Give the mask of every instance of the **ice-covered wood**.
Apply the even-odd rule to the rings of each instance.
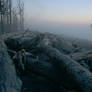
[[[17,76],[15,67],[13,62],[10,58],[10,57],[7,52],[7,49],[3,41],[1,39],[0,42],[0,92],[20,92],[21,90],[22,83],[18,76]]]
[[[49,56],[52,60],[52,64],[56,65],[54,66],[57,67],[58,71],[60,71],[61,80],[61,84],[62,83],[66,86],[65,84],[70,84],[70,85],[75,87],[73,88],[77,88],[75,89],[79,91],[77,92],[92,92],[92,73],[90,72],[86,69],[80,65],[80,64],[73,60],[69,57],[65,55],[64,55],[61,53],[56,49],[52,47],[48,44],[47,43],[45,39],[45,41],[43,40],[38,46],[39,50],[40,49]]]
[[[67,90],[64,92],[71,92],[71,90],[74,90],[76,92],[92,92],[92,73],[86,68],[82,66],[78,62],[78,60],[82,61],[82,60],[86,58],[86,59],[90,57],[91,59],[91,54],[82,54],[79,52],[86,51],[84,50],[79,51],[81,50],[80,49],[75,52],[76,48],[71,44],[73,43],[69,41],[69,42],[62,38],[63,37],[59,37],[56,35],[49,34],[47,33],[33,32],[29,31],[31,32],[23,33],[24,32],[14,35],[9,35],[5,38],[5,42],[8,48],[12,50],[18,51],[18,50],[23,48],[30,53],[31,51],[36,57],[37,55],[40,59],[35,61],[30,57],[27,58],[27,64],[26,66],[29,74],[36,74],[37,75],[35,79],[35,81],[39,81],[38,80],[39,74],[43,79],[43,77],[45,78],[44,80],[45,82],[52,79],[54,82],[58,83],[62,90],[63,87],[64,88]],[[27,78],[30,76],[27,75],[26,74],[26,79],[25,78],[25,77],[22,79],[26,80],[28,80],[29,82],[32,82],[34,79],[35,78],[31,79],[32,75],[30,77],[29,79],[31,80],[29,81]],[[80,53],[78,55],[73,53],[75,53],[78,52]],[[40,77],[40,82],[43,82]],[[38,87],[42,87],[43,84],[44,86],[44,83],[40,86]],[[48,82],[48,84],[52,83],[53,82]],[[35,88],[37,86],[35,86],[31,88]],[[72,58],[68,57],[71,56]],[[45,87],[46,90],[46,86],[43,87]],[[59,86],[58,90],[60,88]],[[21,43],[21,48],[20,46]],[[66,54],[68,55],[63,55]],[[48,92],[50,91],[45,91]],[[80,48],[79,46],[78,48]],[[35,50],[35,54],[34,52]],[[39,82],[35,82],[37,83]],[[29,90],[28,92],[30,92]],[[88,56],[85,56],[86,55]],[[43,59],[44,58],[46,59]],[[49,60],[46,60],[47,59]],[[55,88],[55,85],[54,86]],[[47,88],[48,90],[48,87]]]
[[[77,61],[84,60],[89,59],[87,58],[92,58],[92,51],[84,51],[86,52],[75,53],[71,55],[71,58]]]

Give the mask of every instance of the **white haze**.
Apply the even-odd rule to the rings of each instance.
[[[48,32],[56,34],[60,34],[58,35],[62,34],[70,36],[79,38],[84,39],[91,40],[92,42],[92,27],[91,29],[90,24],[88,25],[68,25],[66,24],[67,25],[63,24],[59,25],[61,24],[47,23],[33,23],[35,24],[31,23],[30,28],[30,29],[35,30],[37,30],[43,32]]]

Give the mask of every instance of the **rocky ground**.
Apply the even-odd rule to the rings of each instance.
[[[0,92],[92,92],[92,46],[92,42],[82,40],[73,38],[69,38],[48,33],[44,33],[29,31],[24,31],[22,32],[8,34],[1,36],[2,39],[0,39]],[[22,49],[25,49],[26,53],[26,60],[25,69],[23,70],[21,70],[21,65],[19,68],[18,63],[19,63],[18,59],[14,60],[13,57],[15,52],[16,53]]]

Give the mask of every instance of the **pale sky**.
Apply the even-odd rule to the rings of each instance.
[[[49,32],[57,34],[63,34],[76,37],[85,39],[92,40],[92,27],[91,29],[90,24],[92,24],[92,0],[23,0],[25,5],[25,24],[32,29],[34,29],[38,30],[42,32]]]
[[[33,21],[42,22],[53,22],[57,23],[72,24],[85,24],[92,23],[92,0],[24,0],[25,6],[25,14],[27,22]]]

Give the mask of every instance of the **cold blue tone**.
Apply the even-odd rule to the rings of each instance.
[[[92,22],[92,0],[24,0],[25,6],[25,25],[26,25],[32,29],[38,30],[44,32],[50,32],[60,34],[64,34],[76,37],[92,40],[91,34],[92,36],[92,30],[90,26],[90,25]]]

